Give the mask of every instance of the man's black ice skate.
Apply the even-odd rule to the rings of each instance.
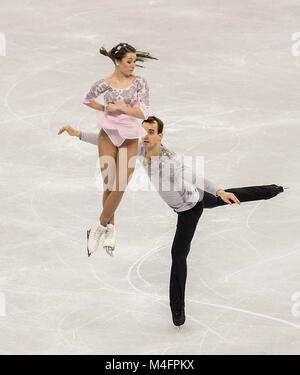
[[[283,192],[287,189],[289,189],[289,187],[284,187],[276,185],[276,188],[278,192],[278,194]]]
[[[289,189],[289,187],[285,187],[278,185],[274,184],[270,184],[272,185],[268,185],[270,186],[271,196],[272,197],[273,197],[279,194],[284,192],[287,189]]]
[[[280,193],[284,192],[284,188],[282,186],[278,186],[276,187],[278,192],[279,193]]]
[[[182,310],[171,310],[172,314],[172,316],[173,322],[175,326],[180,326],[184,324],[185,320],[185,313],[184,309],[180,309]]]

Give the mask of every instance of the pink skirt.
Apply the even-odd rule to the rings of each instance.
[[[109,137],[114,145],[118,147],[127,139],[134,139],[144,137],[147,133],[137,118],[127,115],[120,111],[116,111],[112,113],[99,111],[97,121],[97,127],[103,129]]]

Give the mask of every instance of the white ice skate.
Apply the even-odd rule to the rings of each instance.
[[[113,224],[108,224],[107,227],[107,231],[105,232],[105,236],[103,244],[103,247],[106,251],[108,255],[113,256],[113,252],[115,248],[116,236],[115,232],[115,228]]]
[[[106,232],[107,229],[108,228],[103,226],[99,223],[97,223],[93,225],[91,229],[87,231],[87,248],[88,256],[89,256],[94,252],[96,251],[99,245],[100,239],[102,235]]]

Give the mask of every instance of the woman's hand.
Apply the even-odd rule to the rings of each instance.
[[[105,108],[104,106],[104,111],[109,112],[120,111],[127,115],[135,117],[140,119],[145,120],[146,118],[144,115],[144,114],[139,107],[134,107],[119,105],[113,103],[109,103]]]
[[[66,132],[71,136],[75,136],[81,138],[81,131],[77,130],[76,130],[70,126],[69,125],[65,125],[67,126],[63,126],[58,132],[58,135],[62,134],[64,131],[68,131]]]
[[[240,204],[240,202],[236,196],[233,193],[227,192],[223,190],[218,190],[216,193],[216,195],[220,197],[222,200],[230,205],[233,203],[229,200],[231,200],[235,203]]]
[[[105,111],[110,112],[114,112],[118,110],[119,110],[119,106],[113,103],[109,103],[104,109]]]

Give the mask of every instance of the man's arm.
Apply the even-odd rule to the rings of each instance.
[[[223,191],[221,188],[211,181],[203,177],[203,173],[196,172],[194,167],[186,163],[182,163],[183,171],[185,179],[189,181],[197,187],[203,190],[216,196],[218,192]],[[182,156],[178,156],[178,160],[183,157]]]
[[[204,178],[204,190],[216,196],[219,196],[222,200],[230,205],[232,204],[231,200],[235,203],[240,204],[240,202],[236,196],[232,193],[227,192],[222,189],[216,187],[216,185],[212,182],[211,181]]]
[[[85,142],[93,144],[98,145],[98,135],[97,133],[93,133],[83,132],[79,130],[77,130],[73,128],[69,125],[65,125],[67,126],[63,126],[58,132],[58,136],[59,135],[66,131],[70,136],[76,137]]]
[[[223,191],[221,188],[216,185],[211,181],[205,178],[203,178],[204,186],[204,191],[206,191],[216,196],[217,194],[218,196],[218,192]]]
[[[85,142],[90,143],[96,145],[98,145],[98,134],[96,133],[82,132],[81,130],[80,134],[79,139]]]
[[[184,168],[184,175],[187,180],[195,185],[202,190],[203,190],[214,195],[214,196],[218,196],[225,202],[231,205],[232,204],[231,200],[235,203],[240,204],[240,202],[236,196],[232,193],[227,192],[222,189],[216,185],[211,181],[203,177],[203,174],[195,174],[194,169],[189,166],[185,165],[187,164],[182,163],[182,167]],[[201,177],[201,184],[197,183]],[[180,166],[180,161],[179,164]],[[203,186],[202,184],[203,181]]]
[[[70,136],[74,136],[77,137],[84,142],[90,143],[96,145],[98,145],[98,134],[96,133],[85,132],[78,130],[75,129],[68,125],[64,126],[59,130],[58,135],[62,134],[65,130]],[[138,147],[138,154],[139,156],[143,156],[143,148],[141,143],[139,140]]]

